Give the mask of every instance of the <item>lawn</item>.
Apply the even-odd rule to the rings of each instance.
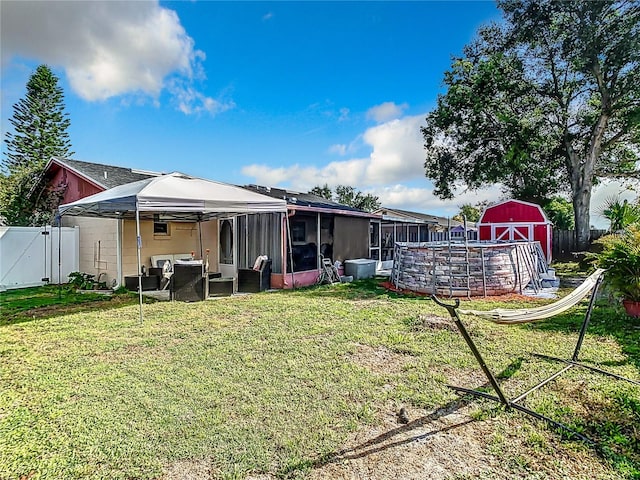
[[[286,478],[395,478],[401,471],[419,478],[640,478],[640,387],[574,368],[526,400],[528,405],[579,430],[599,442],[597,449],[573,440],[519,413],[505,412],[489,401],[461,398],[445,386],[450,383],[476,387],[486,383],[465,343],[449,321],[434,321],[434,314],[446,318],[446,312],[428,299],[389,294],[372,281],[297,290],[231,297],[196,303],[153,303],[144,306],[145,322],[139,323],[137,306],[102,303],[99,309],[0,324],[0,479],[132,479],[217,478],[257,479]],[[464,319],[509,396],[518,393],[558,366],[529,356],[530,350],[569,358],[585,306],[543,323],[505,327],[472,318]],[[581,359],[628,377],[640,379],[640,323],[603,303],[596,308]],[[518,300],[516,304],[476,301],[465,304],[478,309],[541,302]],[[400,407],[409,412],[409,425],[395,422]],[[447,471],[425,464],[426,460],[440,458]],[[444,422],[455,417],[464,420],[453,426]]]

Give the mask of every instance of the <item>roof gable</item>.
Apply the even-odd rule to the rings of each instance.
[[[121,167],[110,165],[87,162],[71,159],[65,159],[53,157],[46,169],[49,170],[55,168],[54,165],[68,169],[104,190],[118,186],[162,175],[158,172],[149,172],[136,170],[129,168]]]

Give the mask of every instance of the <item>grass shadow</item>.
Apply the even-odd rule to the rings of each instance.
[[[595,335],[613,338],[620,345],[622,353],[627,356],[629,362],[640,369],[640,318],[629,317],[619,308],[598,302],[593,311],[586,335]],[[547,320],[530,324],[526,327],[542,331],[569,333],[575,332],[577,337],[587,309],[587,305],[581,305],[568,313],[562,314]]]
[[[84,293],[79,293],[64,286],[60,288],[56,285],[49,285],[41,287],[33,287],[24,289],[10,290],[0,295],[0,327],[76,313],[117,308],[134,304],[138,302],[138,295],[130,293],[121,293],[107,296],[89,291]]]
[[[473,417],[456,423],[435,428],[426,432],[407,437],[403,436],[416,429],[421,428],[444,417],[449,415],[478,400],[474,395],[466,394],[458,397],[435,410],[431,413],[412,420],[407,423],[387,431],[356,446],[342,449],[329,453],[315,460],[303,460],[298,464],[290,465],[283,471],[278,473],[286,476],[297,470],[309,468],[320,468],[329,464],[362,458],[382,451],[399,447],[418,441],[424,440],[439,433],[445,433],[476,421]],[[501,379],[508,379],[519,369],[522,363],[522,358],[517,358],[496,376]],[[475,388],[480,391],[486,391],[491,389],[490,383],[487,382]],[[405,438],[392,440],[401,436]]]
[[[303,293],[308,296],[315,297],[320,297],[341,298],[351,300],[378,298],[413,300],[430,300],[429,296],[421,295],[417,293],[399,292],[387,289],[383,286],[384,282],[389,281],[387,277],[376,276],[371,278],[356,280],[352,282],[327,285],[314,285],[307,287],[300,287],[293,291],[290,290],[286,293],[291,294],[295,292]]]

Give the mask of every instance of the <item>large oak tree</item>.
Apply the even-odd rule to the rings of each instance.
[[[475,189],[498,183],[502,184],[506,193],[516,198],[543,203],[556,193],[570,193],[573,204],[578,245],[586,249],[590,235],[589,207],[592,188],[597,178],[638,176],[637,164],[640,141],[640,3],[633,1],[613,1],[502,0],[497,3],[504,13],[504,22],[481,28],[475,41],[466,46],[461,57],[455,58],[444,79],[447,91],[438,98],[437,107],[428,115],[426,126],[422,128],[426,152],[425,175],[434,181],[435,193],[442,198],[453,198],[458,186]]]

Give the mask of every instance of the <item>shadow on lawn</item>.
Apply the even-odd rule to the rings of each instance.
[[[580,414],[575,411],[564,411],[557,420],[585,434],[595,441],[594,450],[600,457],[607,460],[617,470],[624,473],[624,478],[640,478],[640,466],[639,433],[635,428],[633,419],[640,415],[640,403],[630,391],[621,390],[614,393],[611,399],[589,399],[587,408]],[[286,478],[298,471],[319,468],[329,465],[362,458],[390,449],[402,447],[417,441],[423,441],[439,433],[446,433],[476,421],[473,417],[452,424],[437,426],[429,431],[411,435],[412,430],[418,429],[449,415],[472,403],[481,402],[477,397],[466,393],[429,414],[387,431],[362,443],[349,448],[345,448],[326,454],[316,459],[303,459],[284,468],[278,475]],[[523,358],[516,358],[496,376],[500,383],[509,379],[521,368]],[[566,441],[572,440],[572,436],[560,428],[548,426]],[[470,387],[478,391],[493,393],[491,385],[487,382],[480,386]],[[504,407],[498,404],[489,403],[493,412],[503,411]],[[537,421],[522,414],[522,420]],[[586,400],[580,395],[577,402]],[[572,394],[565,391],[570,399]]]
[[[627,356],[628,361],[640,369],[640,318],[629,317],[619,308],[612,307],[609,303],[605,304],[598,302],[594,308],[587,331],[585,342],[589,342],[589,335],[595,335],[614,338],[620,346],[622,352]],[[544,321],[529,324],[528,328],[544,331],[571,333],[575,332],[577,338],[587,308],[585,304],[574,309],[569,313],[562,314]],[[603,362],[603,365],[614,366],[622,364],[619,362]]]
[[[0,327],[81,312],[86,312],[118,308],[138,303],[138,295],[126,293],[107,296],[90,292],[84,293],[79,293],[67,288],[60,289],[56,286],[43,286],[4,292],[0,301]]]
[[[292,291],[287,291],[288,294],[302,293],[307,296],[316,297],[320,297],[341,298],[350,300],[369,299],[379,297],[393,299],[399,298],[411,300],[430,301],[429,296],[404,292],[401,293],[386,289],[382,284],[389,280],[385,277],[374,277],[372,278],[357,280],[352,282],[328,285],[315,285],[307,287],[302,287]]]
[[[456,423],[435,428],[421,434],[406,436],[412,431],[427,425],[449,415],[478,400],[473,395],[462,395],[428,414],[385,432],[356,446],[329,453],[315,460],[302,460],[297,463],[290,465],[281,472],[285,477],[298,470],[309,468],[319,468],[334,463],[362,458],[385,450],[404,446],[416,441],[422,441],[439,433],[445,433],[476,421],[472,417]],[[497,376],[501,379],[508,379],[518,370],[521,364],[521,359],[516,359]],[[476,388],[483,391],[491,387],[488,382]]]

